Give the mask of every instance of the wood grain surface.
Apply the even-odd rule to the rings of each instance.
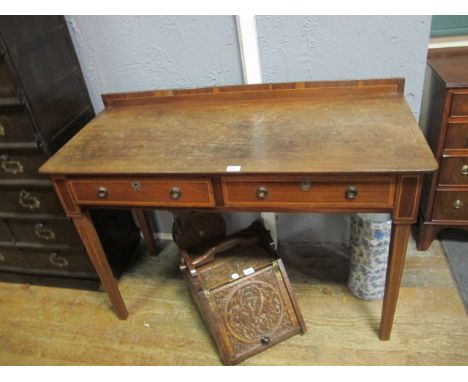
[[[105,97],[108,107],[72,139],[41,168],[41,172],[49,174],[85,175],[112,174],[225,174],[228,166],[240,166],[240,174],[303,173],[309,174],[346,172],[361,173],[430,172],[436,169],[436,162],[402,94],[402,80],[390,80],[325,82],[284,84],[278,89],[269,85],[210,88],[210,93],[205,89],[118,94]]]
[[[157,257],[144,253],[141,258],[121,279],[120,286],[128,304],[130,315],[127,321],[117,321],[105,294],[96,292],[5,283],[0,283],[0,365],[221,365],[215,345],[190,296],[186,283],[178,269],[179,261],[176,246],[171,244]],[[439,242],[435,241],[427,252],[416,252],[414,241],[410,240],[392,337],[392,341],[379,341],[377,335],[379,325],[381,302],[365,302],[352,296],[346,286],[347,270],[346,249],[340,246],[283,246],[281,250],[287,272],[308,328],[308,333],[291,338],[244,362],[243,365],[468,365],[468,321]]]

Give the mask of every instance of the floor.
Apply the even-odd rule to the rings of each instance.
[[[215,347],[190,297],[184,281],[177,268],[178,260],[174,246],[171,242],[158,257],[150,257],[144,252],[140,259],[120,281],[120,287],[130,313],[128,321],[119,321],[114,314],[105,293],[15,284],[0,283],[0,365],[219,365],[220,361]],[[306,335],[297,335],[246,361],[243,365],[468,365],[468,320],[450,273],[440,243],[436,240],[427,252],[416,252],[415,245],[411,240],[391,341],[381,342],[377,336],[380,314],[381,302],[365,302],[352,297],[346,286],[346,248],[334,246],[311,247],[283,245],[282,250],[286,267],[308,328]]]

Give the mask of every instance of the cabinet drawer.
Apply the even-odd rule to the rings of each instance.
[[[8,152],[0,154],[0,178],[17,179],[44,177],[44,175],[38,173],[38,169],[45,161],[49,157],[39,150],[22,150],[22,152]]]
[[[41,188],[25,187],[23,188],[17,188],[13,189],[7,188],[0,189],[0,212],[5,213],[34,214],[63,215],[63,210],[53,189],[49,188]]]
[[[466,149],[468,153],[468,124],[449,123],[445,142],[445,149]]]
[[[10,233],[10,231],[5,221],[1,220],[0,221],[0,242],[9,242],[13,239]]]
[[[81,273],[82,275],[95,276],[95,271],[85,251],[81,249],[71,249],[61,250],[41,248],[21,248],[21,250],[25,255],[32,269],[37,272],[45,272],[52,274],[72,275],[72,273]]]
[[[9,70],[6,62],[4,58],[0,54],[0,98],[15,98],[17,95],[17,87],[16,82],[13,78]]]
[[[454,94],[452,102],[451,111],[451,116],[468,116],[468,93],[466,94]]]
[[[23,142],[34,142],[35,139],[32,126],[28,116],[27,115],[25,109],[21,108],[13,108],[11,109],[0,109],[0,143]]]
[[[326,207],[335,208],[358,207],[367,208],[391,208],[393,204],[395,191],[395,177],[376,176],[371,178],[342,177],[338,179],[290,178],[280,180],[271,178],[226,177],[222,179],[222,185],[224,201],[226,206],[241,207],[245,206],[264,207],[262,206],[289,208]]]
[[[17,242],[49,244],[60,244],[80,247],[82,244],[80,239],[72,222],[67,220],[48,221],[10,220],[9,224],[14,237]]]
[[[439,178],[439,185],[468,185],[468,157],[453,157],[451,158],[443,158],[441,162],[441,166]]]
[[[164,179],[136,179],[132,180],[116,179],[88,180],[70,180],[69,184],[78,203],[90,205],[95,204],[101,204],[135,206],[139,205],[152,206],[179,206],[210,207],[215,205],[212,185],[210,179],[175,179],[166,178]]]
[[[15,270],[19,268],[24,270],[29,268],[29,265],[27,261],[26,257],[19,248],[13,246],[5,247],[0,245],[0,270],[9,270],[14,268]]]
[[[437,191],[436,194],[434,207],[433,212],[433,220],[468,220],[468,191]]]

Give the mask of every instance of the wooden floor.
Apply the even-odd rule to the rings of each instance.
[[[159,257],[149,257],[144,253],[138,263],[119,281],[130,315],[128,321],[119,321],[114,314],[105,293],[16,284],[0,283],[0,365],[220,365],[216,349],[189,295],[184,281],[177,269],[178,261],[174,245],[170,244]],[[468,365],[468,320],[449,271],[440,243],[436,241],[427,252],[416,252],[414,242],[410,245],[391,341],[381,342],[377,335],[382,302],[364,302],[353,297],[347,289],[345,282],[347,273],[345,248],[327,247],[283,246],[285,263],[308,328],[306,335],[297,335],[246,361],[243,365]]]

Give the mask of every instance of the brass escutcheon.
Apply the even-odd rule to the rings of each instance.
[[[138,191],[142,190],[141,189],[141,185],[139,181],[133,181],[131,185],[133,189],[133,190]]]
[[[305,192],[310,191],[311,186],[311,182],[307,180],[303,180],[300,182],[300,186],[301,190]]]

